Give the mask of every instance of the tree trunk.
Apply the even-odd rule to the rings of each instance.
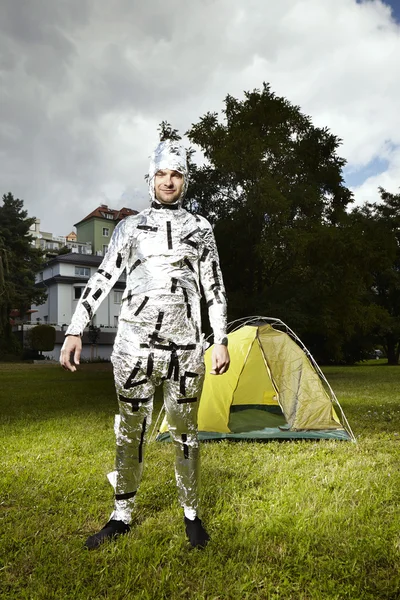
[[[387,338],[386,343],[387,341],[386,347],[387,345],[387,353],[388,365],[398,365],[399,359],[399,355],[400,347],[398,341],[393,338]]]

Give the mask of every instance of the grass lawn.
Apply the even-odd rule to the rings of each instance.
[[[0,365],[0,438],[2,465],[0,476],[0,597],[8,600],[121,599],[239,599],[256,598],[276,600],[343,599],[399,599],[400,588],[400,369],[377,362],[349,368],[332,367],[324,369],[357,437],[358,443],[326,441],[209,443],[202,446],[202,516],[213,539],[204,551],[190,551],[184,533],[182,512],[176,500],[172,445],[153,442],[147,446],[146,469],[137,502],[137,511],[132,533],[91,553],[82,546],[85,538],[107,522],[112,506],[112,489],[105,476],[113,468],[114,452],[113,418],[116,406],[110,365],[83,365],[77,374],[66,373],[55,364]]]

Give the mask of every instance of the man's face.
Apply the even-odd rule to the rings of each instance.
[[[168,169],[162,169],[157,172],[155,176],[155,196],[161,203],[168,204],[176,202],[181,195],[184,183],[183,175],[177,171]]]

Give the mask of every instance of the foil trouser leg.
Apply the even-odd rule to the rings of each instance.
[[[146,435],[151,423],[153,405],[154,385],[137,366],[141,364],[141,359],[133,357],[128,362],[126,356],[120,357],[114,355],[113,359],[115,383],[118,397],[119,411],[115,421],[116,445],[116,470],[107,476],[115,491],[115,508],[110,518],[130,523],[136,495],[143,472],[143,463]]]
[[[199,445],[197,431],[197,414],[204,374],[204,368],[202,352],[199,347],[194,351],[184,351],[179,357],[179,375],[164,382],[164,401],[169,429],[175,448],[175,472],[179,501],[184,510],[187,517],[194,519],[197,513],[198,507],[199,465]]]

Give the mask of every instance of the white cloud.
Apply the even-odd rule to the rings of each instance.
[[[239,97],[246,90],[261,86],[263,81],[269,81],[273,90],[301,107],[317,125],[327,126],[344,140],[340,153],[349,160],[349,170],[359,171],[379,155],[388,159],[388,170],[377,178],[372,177],[354,190],[358,201],[373,197],[379,184],[395,191],[400,184],[400,163],[397,148],[400,144],[400,114],[397,107],[400,90],[397,62],[400,51],[399,26],[391,19],[390,8],[378,0],[358,4],[355,0],[247,0],[245,7],[241,0],[179,0],[139,2],[116,0],[112,3],[95,0],[71,0],[65,3],[42,0],[36,2],[3,0],[0,10],[0,77],[2,90],[0,124],[0,192],[11,191],[24,199],[27,210],[41,219],[44,229],[61,234],[103,201],[116,208],[123,204],[140,209],[148,204],[144,177],[151,149],[157,139],[157,123],[166,118],[183,133],[207,111],[221,110],[226,93]]]

